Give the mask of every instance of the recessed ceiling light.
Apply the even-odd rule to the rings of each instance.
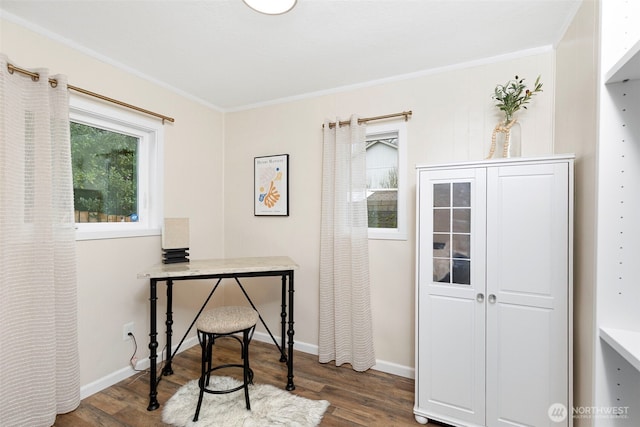
[[[249,7],[261,13],[272,15],[283,14],[291,10],[296,4],[297,0],[243,0]]]

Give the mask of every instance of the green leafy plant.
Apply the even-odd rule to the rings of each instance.
[[[498,84],[495,89],[492,97],[496,102],[496,106],[505,113],[505,125],[512,121],[514,113],[521,108],[527,109],[525,104],[529,103],[532,96],[537,93],[542,91],[542,85],[539,75],[535,81],[533,90],[527,89],[524,83],[524,78],[520,79],[516,74],[515,80],[511,80],[503,85]]]

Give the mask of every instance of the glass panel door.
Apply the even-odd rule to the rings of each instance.
[[[438,419],[450,420],[458,425],[485,425],[485,276],[486,168],[458,168],[448,169],[435,167],[421,170],[418,181],[418,292],[417,335],[418,363],[416,373],[417,393],[416,397],[418,413]]]

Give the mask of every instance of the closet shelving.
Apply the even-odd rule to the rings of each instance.
[[[621,416],[607,418],[597,413],[593,426],[637,426],[640,421],[640,263],[636,260],[640,249],[640,3],[634,0],[603,0],[601,4],[601,51],[600,121],[598,163],[598,252],[597,256],[596,311],[597,332],[595,370],[595,407],[605,412],[607,408],[623,408]]]
[[[618,231],[621,246],[618,247],[619,258],[618,265],[623,266],[624,253],[631,249],[622,245],[625,234],[625,230],[629,228],[629,221],[625,219],[625,203],[629,205],[629,190],[625,191],[629,184],[626,177],[632,173],[640,167],[640,159],[637,155],[638,146],[640,142],[637,126],[639,95],[637,88],[640,84],[640,39],[615,63],[605,75],[605,83],[607,91],[611,97],[612,104],[611,119],[603,123],[603,127],[610,126],[614,129],[607,133],[612,137],[607,143],[611,142],[616,146],[618,169],[613,176],[618,177],[619,197],[618,209],[619,217],[615,219],[619,226]],[[622,322],[622,327],[607,327],[607,313],[602,313],[601,320],[599,324],[599,336],[634,367],[640,372],[640,319],[630,318],[626,325]],[[618,276],[617,282],[627,279],[634,279],[640,276],[640,271],[624,271],[623,267],[619,267],[620,273],[628,273],[623,276]],[[618,295],[620,300],[626,300],[629,295],[619,290]],[[640,210],[627,213],[636,217]],[[639,307],[630,307],[630,311],[638,311]],[[631,298],[637,302],[639,298]],[[612,148],[606,145],[606,149]],[[635,218],[630,219],[635,222]]]
[[[606,84],[610,84],[640,79],[640,40],[638,40],[610,69],[605,76],[605,80]]]
[[[606,342],[635,368],[640,371],[640,332],[629,330],[600,327],[600,338]]]

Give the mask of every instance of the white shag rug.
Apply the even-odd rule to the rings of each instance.
[[[249,386],[249,392],[251,411],[247,411],[243,389],[227,394],[213,394],[205,393],[198,421],[193,422],[199,391],[197,380],[193,380],[181,387],[167,402],[164,406],[162,417],[163,422],[178,427],[267,427],[276,426],[299,427],[314,427],[318,425],[330,403],[325,400],[312,400],[301,397],[270,385],[253,384]],[[229,389],[241,384],[241,382],[230,377],[218,376],[211,376],[209,388],[216,389]]]

